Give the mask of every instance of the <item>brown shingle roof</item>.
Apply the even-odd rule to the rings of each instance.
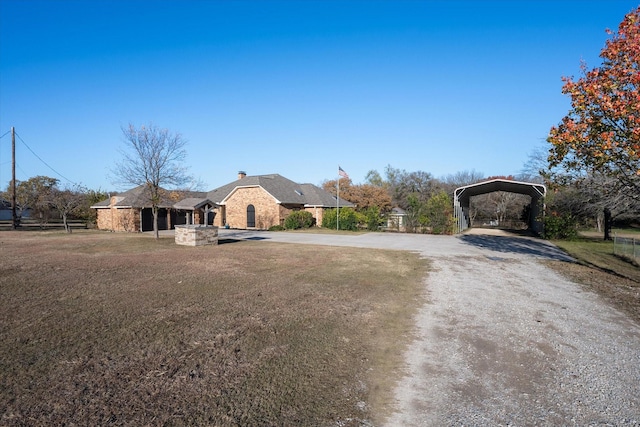
[[[137,208],[144,208],[151,207],[151,201],[145,185],[141,185],[132,189],[114,196],[116,199],[116,203],[112,206],[117,207],[126,208],[130,207]],[[161,208],[172,208],[176,201],[170,197],[174,192],[160,188],[163,195],[162,199],[158,206]],[[202,192],[181,191],[176,193],[180,196],[182,201],[186,198],[193,197],[202,199],[206,197],[206,193]],[[111,205],[111,199],[109,198],[93,205],[91,208],[109,208]]]
[[[186,198],[174,204],[173,207],[176,209],[186,210],[190,210],[197,209],[203,206],[208,204],[215,205],[212,201],[207,198],[189,197],[191,198]]]
[[[207,197],[214,202],[220,204],[231,194],[238,188],[257,186],[261,187],[277,200],[281,204],[305,205],[331,207],[336,206],[336,198],[332,195],[321,188],[311,184],[298,184],[278,174],[272,174],[268,175],[247,176],[213,190],[207,193]],[[355,206],[351,203],[341,199],[340,206]]]
[[[193,192],[185,191],[177,193],[183,198],[174,201],[170,197],[172,191],[163,190],[165,196],[158,207],[184,209],[189,206],[192,208],[205,200],[220,204],[238,188],[247,187],[261,187],[272,196],[281,204],[288,205],[313,206],[332,208],[336,206],[336,197],[323,189],[312,184],[298,184],[278,174],[247,176],[208,192]],[[151,202],[145,187],[141,185],[116,196],[117,200],[114,206],[123,208],[127,207],[140,208],[151,207]],[[110,198],[90,206],[94,208],[110,208]],[[340,207],[350,207],[355,206],[344,199],[340,199]]]

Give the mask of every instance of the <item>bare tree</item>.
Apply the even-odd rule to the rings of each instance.
[[[611,224],[605,224],[605,211],[610,215],[609,219],[618,221],[633,220],[640,217],[640,202],[629,196],[626,191],[620,191],[619,183],[615,179],[605,175],[595,172],[583,178],[562,186],[555,185],[553,193],[548,202],[549,209],[569,214],[587,226],[594,221],[599,232],[606,231]]]
[[[477,183],[485,179],[485,175],[481,172],[473,170],[466,170],[460,171],[454,174],[450,174],[441,180],[445,189],[446,193],[452,194],[457,188]]]
[[[548,147],[545,145],[537,145],[529,154],[527,160],[524,164],[517,179],[525,182],[544,183],[545,179],[544,180],[545,175],[548,175]]]
[[[121,162],[116,165],[113,171],[120,183],[137,186],[144,185],[146,189],[153,215],[153,226],[155,238],[159,238],[158,225],[158,211],[163,195],[162,186],[167,185],[178,187],[183,185],[191,180],[182,164],[186,156],[186,142],[179,133],[174,133],[151,124],[137,128],[132,124],[121,128],[124,136],[125,148],[122,152],[123,158]]]
[[[56,187],[51,188],[49,195],[49,204],[58,211],[62,217],[64,228],[67,233],[71,233],[71,229],[68,222],[69,215],[74,213],[83,207],[86,197],[87,189],[79,185],[76,185],[72,188],[60,189]]]
[[[496,220],[499,225],[503,225],[507,222],[519,221],[523,210],[531,201],[531,197],[526,195],[501,191],[497,191],[490,193],[482,194],[471,198],[470,207],[470,215],[473,220],[477,218],[484,221],[491,220]]]
[[[421,203],[425,202],[440,189],[440,183],[430,173],[423,171],[408,172],[388,165],[385,169],[386,181],[386,186],[392,198],[392,205],[407,209],[410,205],[409,196],[416,196]],[[371,180],[373,176],[370,171],[367,177]]]

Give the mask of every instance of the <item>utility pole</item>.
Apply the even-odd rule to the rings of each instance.
[[[17,213],[16,206],[16,169],[15,146],[15,128],[11,126],[12,144],[12,180],[11,184],[12,190],[12,229],[17,229],[19,224],[18,223]]]

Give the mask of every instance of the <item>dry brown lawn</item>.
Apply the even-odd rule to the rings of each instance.
[[[169,237],[158,241],[140,235],[82,232],[67,235],[59,232],[0,232],[0,425],[197,425],[248,426],[281,425],[334,426],[369,425],[388,410],[397,373],[401,369],[403,348],[410,338],[411,318],[422,301],[421,284],[427,268],[426,261],[406,252],[242,241],[199,248],[176,246]]]
[[[640,267],[630,260],[614,255],[613,250],[613,242],[595,238],[586,237],[571,241],[554,241],[554,243],[576,259],[578,263],[569,263],[554,261],[547,264],[568,278],[597,293],[611,304],[628,315],[640,324]]]

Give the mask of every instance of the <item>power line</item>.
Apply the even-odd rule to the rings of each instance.
[[[18,138],[31,153],[46,166],[52,171],[56,174],[70,183],[74,185],[76,185],[74,182],[67,178],[52,167],[34,152],[26,143],[20,136],[17,132],[15,134]]]
[[[0,139],[9,134],[11,132],[10,130],[6,132],[1,136],[0,135]]]

